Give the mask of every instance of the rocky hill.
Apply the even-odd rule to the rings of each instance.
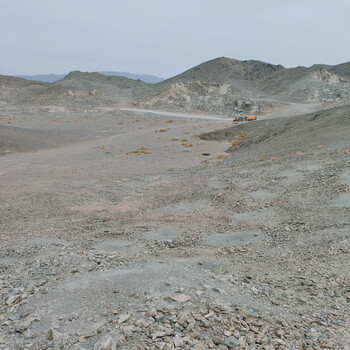
[[[8,76],[0,75],[0,102],[7,102],[14,101],[22,95],[27,92],[32,92],[39,89],[43,88],[48,84],[41,82],[33,81],[29,81],[25,79]]]
[[[334,104],[341,105],[350,102],[350,62],[333,66],[319,64],[307,67],[286,68],[280,65],[275,65],[255,60],[241,61],[222,57],[203,63],[172,78],[156,84],[148,84],[141,81],[117,76],[108,76],[98,73],[72,72],[59,81],[49,84],[30,82],[16,78],[6,78],[2,77],[1,81],[5,81],[1,92],[4,100],[12,93],[18,97],[21,103],[27,103],[31,105],[53,105],[77,107],[90,107],[102,105],[131,105],[148,108],[182,111],[201,111],[217,114],[258,113],[264,106],[266,100],[272,101]],[[17,87],[22,92],[18,94],[6,83],[6,79],[17,79]]]
[[[328,70],[333,73],[341,76],[349,80],[350,80],[350,62],[346,62],[341,64],[329,67],[329,69]]]
[[[109,76],[119,76],[124,77],[135,80],[140,80],[147,83],[157,83],[163,81],[164,79],[153,75],[143,74],[138,74],[125,72],[103,71],[99,71],[98,73]],[[23,78],[28,80],[32,80],[45,82],[49,82],[51,83],[62,79],[68,74],[40,74],[38,75],[18,75],[17,77]]]
[[[178,81],[197,81],[195,80],[224,82],[234,84],[234,82],[252,81],[258,79],[265,79],[272,75],[277,71],[286,69],[280,65],[274,65],[254,60],[246,61],[242,61],[221,57],[203,63],[180,74],[165,81],[164,83]]]
[[[265,102],[257,100],[272,99],[286,102],[319,103],[332,103],[343,104],[350,101],[350,62],[334,66],[320,65],[314,65],[310,67],[304,67],[286,68],[280,65],[275,65],[255,60],[243,61],[226,58],[217,58],[203,63],[161,83],[157,84],[151,92],[141,97],[137,104],[147,107],[190,111],[191,110],[200,110],[215,113],[233,114],[239,112],[250,113],[258,113]]]
[[[199,81],[225,83],[230,85],[237,90],[241,90],[241,94],[249,98],[272,98],[281,99],[287,101],[310,102],[326,102],[332,100],[349,100],[350,82],[350,62],[334,66],[319,65],[315,65],[308,68],[304,67],[286,68],[280,65],[275,65],[255,60],[243,61],[225,58],[219,58],[203,63],[183,73],[161,83],[164,86],[177,82],[190,81]]]
[[[134,106],[141,106],[156,109],[171,109],[177,111],[203,111],[215,114],[225,114],[232,111],[241,112],[252,109],[253,107],[257,108],[257,104],[250,100],[243,98],[240,90],[234,89],[232,85],[225,83],[198,81],[186,81],[182,82],[175,82],[155,91],[152,91],[134,102]]]
[[[135,95],[144,93],[149,90],[150,85],[143,82],[117,76],[108,76],[98,73],[90,73],[75,71],[70,73],[62,79],[56,82],[44,86],[33,93],[29,93],[23,97],[22,102],[37,105],[49,105],[53,104],[61,106],[80,107],[84,107],[115,104],[128,103],[133,100]]]

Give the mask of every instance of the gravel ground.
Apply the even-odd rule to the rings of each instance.
[[[223,128],[232,122],[173,118],[100,109],[92,113],[77,111],[51,111],[52,118],[18,113],[7,108],[0,123],[44,133],[53,132],[52,144],[35,146],[27,153],[11,153],[20,149],[8,149],[0,159],[1,194],[0,199],[0,349],[7,349],[274,349],[350,349],[350,229],[350,170],[349,107],[319,113],[312,124],[312,114],[302,117],[243,124],[199,139],[198,134]],[[31,140],[21,138],[23,149]]]

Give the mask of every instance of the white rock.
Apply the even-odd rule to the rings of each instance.
[[[94,345],[93,350],[115,350],[117,349],[118,341],[119,334],[116,332],[111,332],[113,333],[109,333],[100,338],[100,340]]]
[[[183,294],[177,294],[173,296],[172,295],[171,299],[177,302],[182,303],[189,301],[191,299],[189,295]]]
[[[118,320],[118,324],[121,324],[128,320],[130,318],[130,314],[124,314],[120,315],[120,316]]]
[[[181,347],[183,344],[183,340],[180,336],[176,335],[173,339],[174,346],[177,347]]]

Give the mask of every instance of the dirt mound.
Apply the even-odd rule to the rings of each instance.
[[[267,158],[274,157],[287,150],[292,153],[299,152],[306,152],[311,148],[318,148],[322,149],[324,144],[335,145],[342,140],[348,139],[348,144],[342,147],[350,147],[350,141],[348,137],[348,132],[350,129],[350,105],[294,117],[290,117],[285,119],[272,119],[268,121],[259,121],[252,123],[247,123],[201,135],[201,138],[205,140],[228,140],[232,142],[232,146],[228,151],[232,152],[237,151],[239,155],[247,157],[251,156],[256,157],[263,156]]]

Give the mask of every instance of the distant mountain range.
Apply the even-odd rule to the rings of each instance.
[[[120,76],[128,78],[134,80],[140,80],[144,82],[152,84],[160,82],[164,80],[164,79],[153,75],[143,74],[137,74],[125,72],[102,71],[99,71],[98,73],[109,76]],[[68,74],[44,74],[40,75],[16,75],[16,77],[24,78],[24,79],[44,82],[48,82],[50,83],[63,79]]]

